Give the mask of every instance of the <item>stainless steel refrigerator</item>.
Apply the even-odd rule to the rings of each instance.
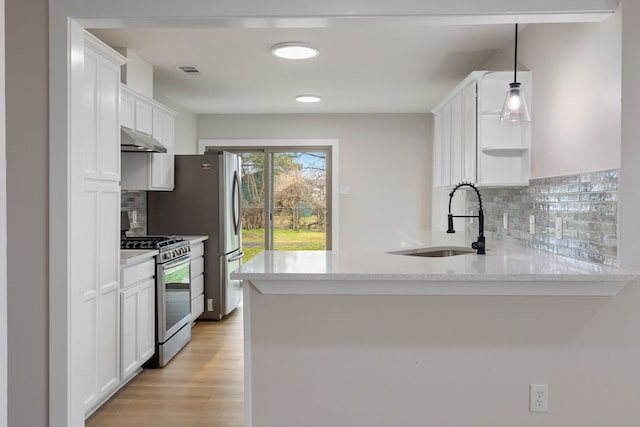
[[[219,320],[234,310],[242,300],[241,281],[230,279],[229,274],[240,266],[242,257],[241,202],[241,157],[231,152],[220,152],[216,154],[194,155],[175,155],[175,187],[173,191],[165,192],[148,192],[147,207],[147,226],[149,235],[208,235],[209,239],[205,243],[205,282],[204,287],[205,307],[200,319]]]

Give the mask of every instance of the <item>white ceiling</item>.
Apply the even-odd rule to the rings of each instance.
[[[514,27],[510,24],[498,25],[448,26],[360,26],[302,29],[246,28],[154,28],[96,29],[90,31],[113,47],[127,47],[154,66],[154,94],[169,98],[195,113],[378,113],[428,112],[449,91],[471,71],[481,69],[495,54],[513,41]],[[273,44],[298,40],[320,48],[320,56],[309,60],[289,61],[272,56],[269,49]],[[299,104],[293,98],[299,94],[319,94],[323,100],[316,104]],[[180,65],[195,65],[202,73],[198,76],[183,75],[176,67]]]

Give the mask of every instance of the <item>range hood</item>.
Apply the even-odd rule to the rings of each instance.
[[[159,141],[145,134],[123,127],[121,127],[121,151],[128,152],[147,152],[166,153],[167,151],[166,147],[162,145]]]

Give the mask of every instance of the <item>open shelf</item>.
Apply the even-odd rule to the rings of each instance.
[[[517,146],[513,147],[503,146],[490,146],[488,147],[481,148],[482,152],[489,155],[516,156],[519,156],[530,148],[523,146]]]

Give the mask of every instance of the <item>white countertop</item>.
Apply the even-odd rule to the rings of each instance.
[[[469,247],[474,238],[460,233],[452,235],[440,232],[420,232],[410,234],[398,234],[387,251],[267,251],[257,255],[233,273],[231,278],[249,280],[263,293],[304,294],[416,294],[453,295],[614,295],[627,283],[640,281],[640,271],[620,269],[576,260],[519,246],[487,241],[487,255],[467,254],[441,258],[434,258],[389,254],[388,251],[416,248],[443,247]]]
[[[120,266],[123,267],[133,265],[141,262],[153,257],[158,254],[158,250],[129,249],[120,249]]]

